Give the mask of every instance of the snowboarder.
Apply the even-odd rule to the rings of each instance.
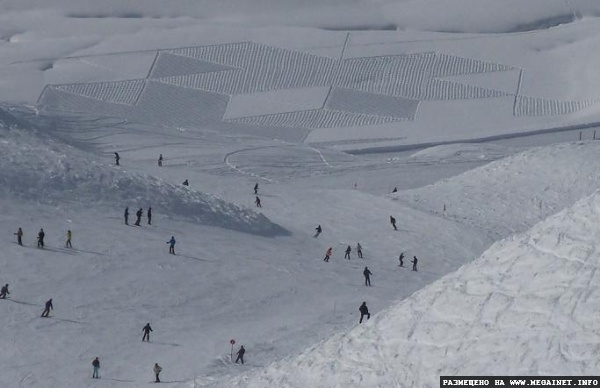
[[[326,254],[324,260],[326,262],[328,262],[330,258],[330,257],[332,254],[332,247],[329,247],[326,252]]]
[[[367,316],[367,320],[371,319],[370,318],[370,314],[367,307],[366,302],[363,301],[363,302],[359,308],[361,315],[359,322],[359,324],[362,323],[364,315],[365,316]]]
[[[23,245],[22,242],[23,232],[21,227],[19,227],[17,232],[13,234],[17,236],[18,243],[17,241],[17,243],[22,246]]]
[[[392,216],[390,216],[390,222],[392,225],[395,231],[396,229],[397,231],[396,223],[396,219]]]
[[[187,178],[182,184],[185,186],[189,186],[189,182]]]
[[[257,194],[259,186],[259,185],[257,182],[254,187],[254,194]]]
[[[397,187],[394,187],[393,191],[392,189],[392,193],[396,193],[398,191]]]
[[[259,197],[257,195],[256,198],[255,203],[257,207],[262,207],[261,205],[261,201]]]
[[[93,367],[93,374],[92,378],[99,378],[99,373],[98,373],[100,366],[99,358],[97,356],[93,361],[92,363]]]
[[[238,361],[241,361],[242,366],[244,363],[243,357],[245,353],[245,349],[242,345],[238,351],[237,353],[237,357],[235,361],[235,363],[238,363]]]
[[[348,245],[345,251],[345,255],[344,258],[348,258],[346,259],[350,260],[350,257],[351,247],[352,246]]]
[[[151,225],[152,217],[152,209],[150,206],[147,211],[147,219],[148,225]]]
[[[418,258],[415,256],[413,256],[413,260],[411,262],[413,263],[413,267],[412,269],[413,271],[417,271],[417,266]]]
[[[158,363],[155,363],[154,368],[153,366],[153,371],[155,375],[155,381],[156,383],[160,383],[159,375],[162,370],[162,366],[161,368]]]
[[[6,296],[9,295],[10,295],[10,293],[8,289],[9,284],[5,284],[0,290],[0,299],[6,299]]]
[[[71,230],[68,230],[67,233],[67,238],[66,242],[65,247],[72,248],[72,244],[71,241],[72,237],[72,233]]]
[[[115,165],[119,166],[120,164],[119,165],[120,158],[119,154],[116,152],[114,152],[115,156]]]
[[[158,160],[158,166],[161,167],[162,167],[162,164],[163,158],[162,154],[160,154]]]
[[[134,225],[136,226],[140,226],[141,219],[143,215],[143,210],[141,207],[136,213],[136,217],[137,217],[136,221]]]
[[[44,240],[45,234],[43,230],[44,229],[40,229],[40,230],[38,234],[37,247],[39,247],[43,248],[44,246]]]
[[[54,310],[53,309],[52,299],[49,299],[45,304],[45,308],[41,316],[42,317],[48,317],[50,310]]]
[[[313,237],[315,238],[319,236],[322,232],[322,229],[320,225],[319,225],[315,228],[316,232],[315,235]]]
[[[365,267],[363,274],[365,278],[365,286],[371,286],[370,277],[372,274],[368,267]]]
[[[128,207],[126,207],[124,213],[124,217],[125,225],[128,225],[129,210]]]
[[[174,237],[173,235],[169,241],[167,241],[167,244],[171,244],[169,246],[169,253],[171,254],[175,254],[174,247],[176,243],[176,239],[175,241]]]
[[[359,258],[363,258],[362,251],[362,247],[360,243],[357,243],[356,250],[357,250],[357,254]]]
[[[149,342],[150,335],[149,333],[154,330],[150,327],[150,323],[147,323],[142,329],[144,333],[142,341],[143,343],[146,339],[146,341]]]
[[[403,262],[404,257],[404,253],[402,252],[399,256],[399,267],[404,267]]]

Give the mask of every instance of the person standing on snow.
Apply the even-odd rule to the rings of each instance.
[[[372,274],[368,267],[365,267],[363,274],[365,278],[365,286],[371,286],[370,277]]]
[[[134,225],[136,226],[140,226],[141,219],[143,215],[143,210],[144,209],[140,208],[139,209],[136,213],[136,217],[137,217],[136,221]]]
[[[152,209],[150,206],[147,211],[147,219],[148,225],[151,225],[152,217]]]
[[[348,258],[346,259],[350,260],[350,257],[351,247],[352,246],[348,245],[345,251],[345,255],[344,258]]]
[[[415,256],[413,256],[413,260],[411,262],[413,263],[413,267],[412,269],[413,271],[417,271],[417,266],[418,258]]]
[[[93,361],[92,363],[93,367],[93,374],[92,378],[99,378],[99,373],[100,364],[99,359],[97,356]]]
[[[22,242],[23,232],[21,227],[19,227],[17,232],[13,234],[17,236],[17,240],[18,245],[23,245]]]
[[[40,230],[38,234],[37,247],[39,247],[43,248],[44,246],[44,240],[45,234],[43,230],[44,229],[40,229]]]
[[[150,323],[147,323],[143,328],[142,330],[144,333],[142,341],[143,343],[146,339],[146,341],[149,342],[150,335],[149,333],[154,330],[150,327]]]
[[[362,247],[360,243],[357,243],[356,250],[357,250],[357,254],[359,258],[363,258],[362,251]]]
[[[257,182],[254,187],[254,194],[257,194],[258,192],[259,185]]]
[[[262,207],[261,205],[261,201],[259,197],[257,195],[255,201],[256,207]]]
[[[396,223],[396,219],[392,216],[390,216],[390,222],[392,225],[395,231],[396,229],[397,231]]]
[[[321,234],[322,230],[321,225],[319,225],[315,228],[316,232],[315,235],[313,237],[315,238],[319,236]]]
[[[162,154],[160,154],[158,160],[158,166],[161,167],[162,167],[163,158]]]
[[[404,253],[402,252],[399,256],[399,267],[404,267],[403,262],[404,257]]]
[[[235,361],[235,363],[238,363],[239,360],[243,366],[244,362],[243,358],[245,353],[245,349],[242,345],[238,351],[237,353],[237,357]]]
[[[66,242],[65,247],[72,248],[72,244],[71,241],[72,237],[72,233],[71,230],[68,230],[67,233],[67,238]]]
[[[329,247],[326,252],[326,254],[324,260],[325,262],[329,262],[330,257],[332,254],[332,247]]]
[[[7,294],[10,295],[10,293],[8,289],[9,284],[5,284],[0,290],[0,299],[6,299]]]
[[[171,254],[175,254],[174,247],[176,243],[176,239],[175,241],[174,236],[172,236],[170,240],[166,243],[169,244],[169,253]]]
[[[119,164],[120,158],[120,157],[118,153],[116,152],[114,152],[115,156],[115,165],[117,166],[121,165]]]
[[[367,316],[367,320],[371,319],[370,318],[370,315],[366,302],[363,302],[359,308],[361,315],[359,322],[359,324],[362,323],[364,315],[365,316]]]
[[[45,308],[41,316],[42,317],[48,317],[50,310],[54,310],[53,309],[52,299],[49,299],[45,304]]]
[[[154,368],[153,366],[153,371],[155,375],[155,381],[156,383],[160,383],[160,380],[159,375],[162,370],[162,366],[161,368],[158,363],[155,363]]]

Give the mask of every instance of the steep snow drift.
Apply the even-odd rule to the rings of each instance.
[[[373,317],[367,323],[347,332],[342,333],[294,358],[275,363],[264,369],[241,376],[218,386],[239,387],[347,387],[351,386],[392,387],[410,386],[438,387],[440,375],[597,375],[597,355],[600,345],[595,312],[600,306],[600,279],[598,272],[600,229],[600,193],[596,193],[537,225],[527,232],[496,243],[482,257],[420,291],[397,306]]]
[[[206,225],[216,226],[249,233],[272,236],[289,233],[284,229],[273,223],[263,215],[212,196],[180,186],[176,186],[151,176],[128,172],[116,166],[109,166],[95,160],[93,156],[84,154],[73,148],[44,139],[44,141],[21,130],[12,129],[0,133],[0,196],[10,198],[60,206],[81,207],[103,207],[119,213],[128,205],[132,218],[138,207],[146,209],[150,206],[159,211],[172,217],[193,220]]]

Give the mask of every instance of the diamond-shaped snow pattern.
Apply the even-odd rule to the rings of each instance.
[[[469,74],[513,70],[513,67],[506,65],[455,56],[442,53],[436,53],[431,75],[436,77],[463,74]]]
[[[514,115],[517,116],[543,116],[567,114],[573,113],[583,109],[597,102],[592,100],[580,101],[561,101],[522,96],[518,96],[517,98]]]
[[[335,88],[331,92],[326,105],[327,109],[359,113],[371,115],[388,116],[404,119],[413,119],[419,102],[420,101],[391,96],[369,93],[348,89]]]
[[[146,81],[142,79],[132,80],[112,82],[105,82],[59,85],[53,87],[62,91],[98,100],[114,103],[129,105],[134,105],[139,97],[144,87]]]
[[[151,72],[150,78],[156,78],[183,75],[187,74],[206,73],[230,70],[234,70],[235,68],[188,57],[179,55],[174,55],[167,52],[160,52],[157,57]]]

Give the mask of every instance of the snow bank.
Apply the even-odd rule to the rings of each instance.
[[[219,386],[238,387],[346,387],[350,386],[393,387],[407,386],[438,387],[440,375],[594,375],[597,371],[597,353],[600,349],[595,313],[600,306],[600,278],[596,276],[600,254],[597,244],[600,239],[600,193],[595,194],[537,225],[528,232],[496,243],[479,259],[417,293],[397,306],[371,318],[369,322],[310,349],[298,357],[275,363],[264,369],[249,373]]]

